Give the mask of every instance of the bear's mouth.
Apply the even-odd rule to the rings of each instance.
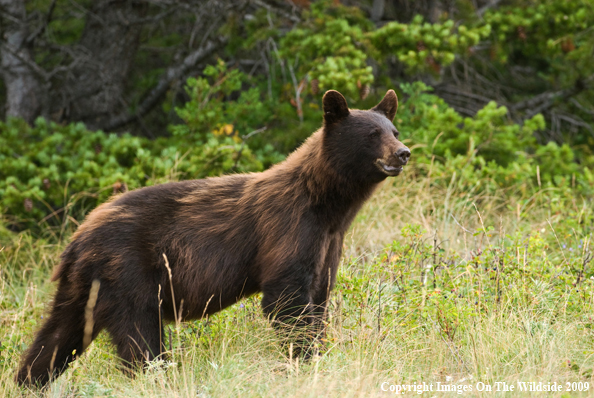
[[[396,176],[400,174],[403,170],[403,166],[392,166],[385,164],[382,160],[378,159],[376,162],[376,164],[381,171],[390,176]]]

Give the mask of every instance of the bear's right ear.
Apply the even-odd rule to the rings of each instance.
[[[324,94],[323,99],[323,105],[324,119],[327,125],[335,123],[345,118],[349,115],[349,111],[348,106],[346,100],[342,94],[337,91],[333,90],[329,90]]]

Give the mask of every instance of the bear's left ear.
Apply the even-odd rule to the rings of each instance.
[[[337,122],[345,118],[349,115],[349,111],[348,106],[346,100],[342,94],[337,91],[333,90],[328,90],[324,95],[322,100],[323,104],[324,119],[327,125],[332,124]]]
[[[380,103],[370,110],[378,112],[384,115],[391,121],[394,119],[398,106],[398,101],[397,96],[394,90],[389,90],[384,97]]]

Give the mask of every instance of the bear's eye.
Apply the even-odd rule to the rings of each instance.
[[[399,132],[397,130],[393,130],[393,133],[394,137],[398,139],[399,137]]]
[[[374,130],[369,134],[370,138],[375,138],[380,136],[381,132],[381,130],[380,129],[376,129]]]

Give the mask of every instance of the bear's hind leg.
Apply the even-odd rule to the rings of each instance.
[[[117,347],[118,354],[123,363],[125,372],[132,375],[132,371],[136,370],[143,365],[161,355],[162,349],[162,329],[161,320],[159,316],[159,307],[156,305],[146,308],[135,308],[131,306],[113,314],[112,321],[108,323],[107,329],[111,336],[113,342]]]
[[[85,330],[85,314],[86,300],[71,297],[69,283],[61,279],[56,295],[51,313],[47,321],[39,331],[33,343],[29,348],[23,358],[20,369],[15,377],[18,384],[25,385],[44,385],[65,371],[69,364],[79,356],[84,349],[83,344]],[[92,332],[91,340],[98,334],[99,328],[95,327]]]

